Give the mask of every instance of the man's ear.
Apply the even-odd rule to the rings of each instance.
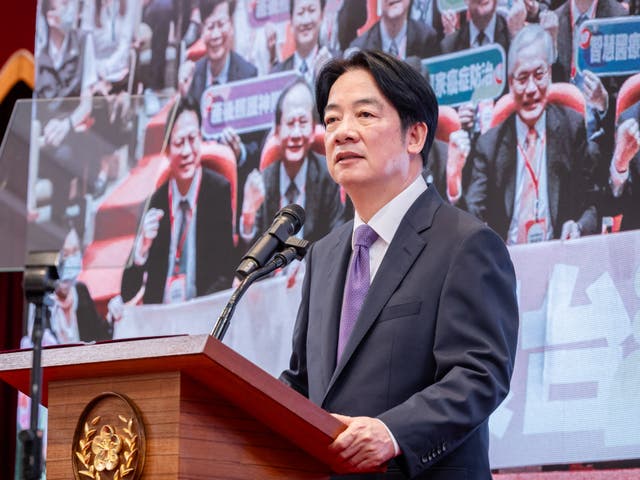
[[[420,154],[425,144],[428,132],[428,128],[425,122],[417,122],[407,128],[406,139],[407,149],[408,153],[413,154]]]

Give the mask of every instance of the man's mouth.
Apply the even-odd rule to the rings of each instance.
[[[364,158],[364,156],[356,152],[348,151],[344,151],[336,154],[334,158],[335,158],[335,162],[336,164],[341,162],[350,160],[355,159],[359,159]]]

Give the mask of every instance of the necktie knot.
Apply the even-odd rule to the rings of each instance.
[[[527,133],[526,142],[526,148],[528,149],[534,146],[537,140],[537,132],[534,128],[530,128]]]
[[[301,74],[305,75],[308,71],[308,66],[306,60],[303,60],[299,67],[299,70]]]
[[[190,205],[188,200],[186,199],[182,199],[181,201],[180,199],[179,206],[180,210],[184,217],[190,210]]]
[[[588,19],[588,15],[586,13],[582,13],[584,14],[579,15],[575,23],[575,25],[579,27],[582,23]]]
[[[478,46],[482,46],[484,43],[486,39],[486,35],[483,31],[479,31],[478,35],[477,33],[476,41]]]
[[[363,224],[358,227],[355,231],[354,238],[354,244],[361,247],[370,248],[373,243],[378,239],[378,235],[368,224]]]
[[[388,53],[393,56],[398,57],[399,54],[399,50],[395,40],[392,40],[389,47]]]
[[[299,191],[294,181],[291,181],[285,193],[285,197],[289,205],[290,204],[295,203],[298,197]]]

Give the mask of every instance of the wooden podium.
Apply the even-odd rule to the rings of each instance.
[[[42,361],[44,371],[43,404],[48,407],[47,479],[74,479],[75,437],[80,420],[88,405],[105,392],[114,392],[130,400],[136,407],[143,425],[146,447],[143,452],[144,464],[141,479],[241,479],[296,478],[313,479],[330,478],[332,459],[326,447],[345,427],[342,423],[217,340],[207,335],[199,335],[123,341],[91,345],[69,346],[44,349]],[[32,355],[30,350],[0,354],[0,379],[28,394]],[[105,471],[101,479],[113,478],[113,472]],[[135,480],[132,472],[121,480]],[[79,477],[88,480],[91,476],[84,474]]]

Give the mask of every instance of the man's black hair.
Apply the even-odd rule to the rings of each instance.
[[[211,15],[214,9],[219,5],[224,3],[228,3],[229,14],[230,18],[233,18],[236,6],[236,0],[200,0],[200,7],[201,19],[204,24],[207,18]]]
[[[169,144],[171,135],[176,121],[183,112],[194,112],[197,118],[199,130],[201,128],[202,122],[202,117],[199,106],[191,97],[181,97],[170,110],[165,126],[163,138],[163,151],[165,151]]]
[[[296,0],[290,0],[290,16],[293,17],[294,9],[294,5]],[[324,12],[324,9],[326,4],[326,0],[319,0],[320,2],[321,13],[322,12]]]

